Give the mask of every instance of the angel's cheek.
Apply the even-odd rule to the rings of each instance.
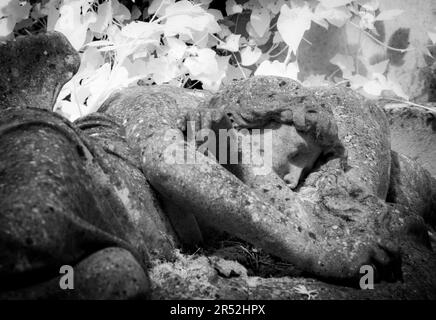
[[[272,132],[270,144],[270,148],[272,149],[272,166],[274,171],[282,178],[289,172],[289,158],[290,158],[298,154],[299,146],[304,142],[298,134],[294,127],[287,125],[279,124],[281,125],[272,126],[269,128]]]

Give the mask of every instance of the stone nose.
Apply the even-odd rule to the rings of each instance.
[[[293,165],[290,164],[289,167],[289,172],[285,175],[283,179],[288,186],[289,188],[294,189],[298,186],[299,181],[303,171],[303,168]]]

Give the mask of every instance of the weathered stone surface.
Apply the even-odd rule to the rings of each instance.
[[[369,192],[376,195],[383,200],[386,198],[389,182],[390,164],[390,140],[388,122],[381,108],[367,100],[357,93],[347,88],[330,88],[317,90],[315,94],[321,103],[328,104],[332,109],[337,126],[339,138],[347,153],[347,158],[346,162],[347,170],[346,174],[359,184],[368,188]]]
[[[147,265],[148,253],[140,233],[131,222],[131,217],[110,182],[110,177],[101,169],[106,167],[103,152],[97,145],[91,144],[87,137],[60,116],[44,110],[27,108],[23,109],[12,108],[0,110],[0,146],[3,151],[0,157],[0,247],[0,280],[3,290],[18,288],[49,278],[58,273],[60,266],[64,264],[75,264],[85,257],[105,247],[116,246],[124,248],[132,253],[144,269]]]
[[[155,258],[161,259],[170,258],[177,242],[176,237],[165,214],[161,208],[161,204],[142,172],[140,166],[139,154],[133,152],[126,142],[124,128],[111,117],[103,114],[92,114],[74,121],[75,126],[80,129],[96,144],[100,146],[105,151],[101,156],[105,158],[102,168],[109,178],[109,182],[114,188],[116,194],[126,209],[129,221],[139,233],[141,242],[138,246],[147,247],[150,254]]]
[[[62,87],[78,70],[80,63],[80,57],[65,37],[61,33],[55,32],[50,33],[19,37],[0,46],[0,109],[8,107],[16,107],[21,106],[52,110],[57,97]]]
[[[384,202],[389,182],[390,155],[389,151],[389,135],[383,111],[376,106],[368,103],[361,96],[345,89],[315,89],[303,88],[292,80],[276,77],[255,77],[248,80],[237,83],[217,94],[210,102],[218,108],[222,108],[224,113],[230,116],[235,124],[240,127],[249,127],[264,126],[268,119],[287,125],[294,125],[303,136],[308,135],[322,148],[322,161],[318,163],[318,169],[301,182],[295,193],[288,188],[282,179],[273,172],[265,175],[257,175],[250,172],[250,166],[235,174],[275,208],[282,212],[297,225],[296,233],[306,229],[310,239],[305,242],[305,252],[297,251],[300,258],[315,259],[314,264],[319,267],[319,276],[334,277],[335,270],[341,270],[342,275],[357,269],[367,260],[377,264],[380,274],[390,278],[398,276],[398,263],[395,259],[396,245],[387,228],[386,219],[390,215]],[[278,147],[289,152],[288,158],[294,157],[291,151],[296,141],[290,141],[286,144]],[[282,257],[307,271],[313,268]],[[281,150],[272,150],[275,154]],[[352,277],[350,272],[347,277]],[[314,251],[310,251],[311,245]]]
[[[209,258],[205,256],[192,257],[179,254],[178,259],[174,262],[156,263],[150,271],[150,275],[152,290],[152,294],[151,299],[247,299],[248,293],[248,288],[244,282],[246,274],[244,276],[244,267],[234,262],[227,262],[237,266],[237,271],[242,270],[242,275],[237,274],[231,278],[223,278],[214,267],[217,263],[226,263],[226,261],[219,258],[213,257]]]
[[[107,248],[96,253],[88,257],[79,263],[75,269],[78,294],[77,292],[73,298],[102,300],[111,299],[141,299],[148,298],[150,291],[150,285],[147,273],[132,255],[129,251],[119,248]]]
[[[391,136],[392,150],[404,155],[416,161],[424,168],[429,171],[432,176],[436,178],[436,112],[417,107],[410,106],[403,104],[387,104],[384,108],[388,117]]]
[[[147,274],[141,266],[135,259],[130,252],[120,248],[106,248],[91,255],[84,259],[76,265],[73,265],[73,276],[71,279],[74,287],[70,289],[61,289],[60,285],[63,275],[59,275],[52,279],[32,286],[12,291],[0,292],[0,299],[69,299],[105,300],[124,299],[143,299],[149,297],[150,281]]]
[[[323,186],[324,193],[317,193],[318,185],[310,185],[315,192],[310,198],[318,204],[317,196],[322,199],[315,209],[308,200],[294,194],[279,177],[272,173],[264,184],[282,191],[281,200],[269,198],[258,184],[243,183],[227,171],[214,160],[196,152],[197,162],[192,164],[180,163],[168,157],[167,148],[174,147],[183,153],[186,147],[183,134],[186,128],[183,124],[200,103],[188,99],[183,100],[181,96],[188,97],[188,93],[180,91],[180,97],[176,98],[167,93],[166,87],[159,91],[142,88],[129,88],[113,95],[105,103],[99,111],[112,115],[126,127],[126,136],[128,143],[142,153],[142,168],[149,181],[162,197],[193,217],[202,225],[220,230],[245,240],[296,265],[302,269],[320,277],[344,281],[357,280],[361,264],[375,263],[380,277],[390,279],[397,277],[398,255],[384,221],[388,208],[373,193],[384,196],[387,190],[390,159],[389,142],[384,115],[376,106],[366,105],[363,99],[349,92],[337,90],[309,90],[288,79],[276,77],[256,77],[233,85],[211,98],[211,103],[204,113],[200,112],[201,127],[212,125],[220,118],[226,117],[243,127],[264,126],[266,122],[273,120],[289,125],[294,125],[297,130],[309,135],[322,146],[326,156],[344,158],[344,145],[350,149],[347,159],[349,167],[345,167],[341,164],[332,170],[321,171],[321,181],[328,181],[329,176],[338,177],[343,173],[343,180],[336,184]],[[337,106],[351,108],[338,113],[341,118],[341,133],[335,125],[333,109]],[[354,141],[345,140],[346,123],[351,121],[354,126],[351,130]],[[349,203],[339,208],[335,196]],[[218,111],[218,119],[212,119],[212,111]],[[325,204],[332,213],[325,217]],[[192,233],[196,231],[192,223],[188,230]],[[366,125],[363,120],[365,116],[370,119]],[[331,190],[340,190],[335,193],[328,195]],[[329,204],[323,200],[331,197]],[[365,137],[375,139],[369,142]]]
[[[346,173],[381,198],[385,199],[389,182],[390,158],[390,151],[389,131],[386,118],[381,109],[377,106],[369,102],[357,93],[345,88],[312,89],[303,87],[296,82],[285,78],[275,77],[254,77],[246,81],[241,81],[225,88],[210,101],[217,108],[224,108],[223,112],[230,116],[239,128],[259,128],[272,121],[295,126],[298,131],[309,134],[325,149],[324,153],[339,156],[345,147],[347,154],[347,164],[352,172]]]
[[[190,110],[194,110],[201,104],[205,103],[205,99],[201,96],[196,95],[194,91],[174,87],[164,86],[160,88],[138,87],[129,88],[113,94],[102,106],[99,111],[112,116],[124,126],[127,142],[134,152],[141,156],[142,164],[151,165],[152,161],[151,156],[144,151],[145,145],[150,145],[154,148],[164,148],[169,143],[165,140],[167,135],[171,137],[171,130],[174,132],[180,128],[186,129],[186,115]],[[174,201],[166,192],[159,192],[159,188],[153,182],[153,175],[158,174],[157,169],[148,169],[146,174],[147,178],[158,191],[162,201],[163,207],[181,241],[188,245],[199,244],[203,239],[195,218],[190,207],[185,205],[185,201],[181,198],[181,202]],[[169,184],[173,182],[166,180]],[[187,184],[185,187],[191,188]]]
[[[415,161],[393,151],[392,154],[392,162],[391,181],[387,201],[399,204],[405,207],[408,211],[424,218],[427,223],[435,228],[436,224],[436,180],[424,169]]]
[[[247,276],[243,266],[214,256],[192,256],[180,255],[175,262],[167,263],[156,263],[150,271],[150,276],[152,287],[152,299],[212,299],[273,300],[308,300],[308,296],[297,291],[298,286],[303,286],[309,290],[315,290],[310,298],[319,300],[386,299],[436,299],[436,280],[435,276],[436,258],[433,253],[420,245],[403,242],[402,249],[406,252],[402,269],[403,280],[395,283],[385,283],[375,284],[374,290],[364,290],[325,283],[311,278],[295,277],[278,277],[264,278],[256,276]],[[235,270],[230,278],[221,272],[218,266],[227,264],[233,266],[227,270]]]

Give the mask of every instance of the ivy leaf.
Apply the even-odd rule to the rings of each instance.
[[[77,75],[82,76],[80,77],[87,76],[89,75],[87,74],[92,74],[95,70],[99,69],[103,64],[104,63],[104,59],[102,55],[98,49],[94,47],[90,46],[88,46],[85,50],[81,57],[81,62],[79,70],[78,69]]]
[[[175,0],[153,0],[153,2],[149,5],[148,10],[148,14],[156,14],[157,17],[159,17],[163,16],[165,11],[166,7],[175,3]],[[159,10],[159,11],[156,10],[160,9]]]
[[[114,69],[112,69],[109,63],[105,63],[99,70],[97,70],[94,76],[84,87],[89,83],[90,85],[86,86],[89,88],[90,94],[87,100],[88,112],[95,112],[103,102],[110,94],[114,89],[125,87],[129,77],[128,72],[125,67],[121,65]]]
[[[208,9],[207,12],[208,13],[212,15],[214,17],[215,21],[223,20],[224,17],[223,16],[221,11],[216,9]]]
[[[197,31],[193,31],[192,43],[196,45],[197,47],[202,48],[210,47],[215,46],[219,43],[218,42],[215,38],[211,37],[210,36],[208,31],[207,30],[203,31]]]
[[[36,3],[31,10],[30,14],[30,18],[31,18],[35,20],[45,17],[47,15],[42,12],[43,8],[41,3]],[[0,12],[0,18],[2,15]],[[1,8],[0,11],[1,12]]]
[[[286,65],[282,62],[275,60],[272,62],[265,60],[259,66],[255,72],[255,75],[268,75],[286,77],[296,80],[298,80],[297,76],[299,71],[299,68],[297,62],[289,63]]]
[[[375,64],[366,66],[370,72],[378,74],[382,74],[385,72],[390,61],[391,60],[387,59]]]
[[[181,73],[178,63],[174,60],[164,56],[165,57],[160,57],[151,59],[147,64],[147,73],[151,73],[153,76],[153,80],[159,85],[168,82],[173,79],[178,77]]]
[[[128,24],[122,28],[121,33],[124,37],[136,39],[141,39],[141,38],[149,40],[160,41],[160,36],[163,31],[163,27],[156,23],[152,23],[139,21],[135,21]]]
[[[244,66],[248,66],[253,64],[257,62],[262,54],[262,52],[257,46],[253,48],[252,48],[248,46],[243,49],[242,49],[240,53],[241,57],[241,64]]]
[[[174,37],[170,37],[165,39],[167,43],[168,46],[168,50],[167,54],[169,58],[176,61],[182,59],[187,49],[185,42],[181,41],[181,40]]]
[[[400,15],[404,12],[404,10],[398,9],[391,9],[393,10],[389,10],[381,11],[377,16],[375,20],[378,21],[382,21],[391,20]]]
[[[313,22],[314,22],[326,29],[330,28],[328,23],[324,18],[320,19],[316,16],[315,16],[313,20]]]
[[[271,32],[269,31],[265,33],[264,34],[263,36],[259,36],[251,24],[250,20],[246,25],[246,30],[248,34],[251,39],[250,40],[255,44],[259,46],[266,44],[270,38]]]
[[[95,23],[90,24],[90,30],[96,33],[102,34],[104,31],[112,21],[112,6],[110,1],[106,2],[102,2],[98,7],[97,15],[97,19]]]
[[[97,18],[95,13],[87,10],[90,9],[90,5],[87,1],[65,0],[63,5],[59,9],[60,16],[55,25],[55,30],[64,34],[68,39],[74,48],[78,50],[82,47],[85,42],[89,25],[96,22]]]
[[[226,41],[219,44],[218,44],[217,48],[220,49],[229,50],[227,51],[235,52],[239,51],[239,42],[241,35],[239,34],[229,34],[231,35],[227,36]]]
[[[108,28],[108,38],[113,41],[113,45],[111,46],[101,48],[99,51],[116,50],[117,60],[119,63],[123,63],[123,60],[132,55],[134,59],[140,57],[147,56],[149,52],[153,51],[155,47],[159,44],[162,28],[158,23],[149,23],[140,21],[136,21],[130,23],[123,27],[121,31],[116,27],[114,26]]]
[[[194,47],[190,50],[191,53],[196,54],[196,56],[185,58],[184,65],[193,76],[198,76],[202,74],[208,74],[218,73],[218,67],[216,59],[216,54],[213,50],[208,48],[198,49]]]
[[[285,0],[258,0],[259,4],[260,4],[261,8],[265,8],[269,10],[273,15],[277,15],[280,11],[280,9],[285,2]]]
[[[0,17],[8,17],[12,18],[17,22],[24,19],[28,17],[30,12],[31,6],[29,3],[22,3],[21,1],[17,0],[3,0],[1,4],[0,5]]]
[[[380,96],[384,88],[384,87],[376,78],[375,80],[371,80],[366,82],[363,86],[363,89],[367,94],[375,96]]]
[[[112,92],[120,88],[126,87],[134,81],[139,79],[138,75],[145,74],[145,63],[138,61],[132,63],[129,59],[125,59],[122,64],[117,64],[112,67],[110,63],[106,63],[93,73],[91,77],[82,81],[79,87],[78,93],[80,94],[79,101],[83,101],[82,105],[86,99],[87,108],[86,109],[86,113],[95,112]]]
[[[182,0],[177,2],[173,3],[166,7],[164,11],[166,16],[179,15],[191,15],[193,16],[207,12],[199,5],[194,5],[194,4],[187,0]]]
[[[360,14],[360,18],[359,25],[361,29],[369,29],[375,31],[376,31],[374,24],[376,21],[374,13],[370,11],[362,11]]]
[[[311,22],[313,15],[306,3],[303,7],[298,7],[290,9],[288,5],[283,5],[281,8],[280,15],[277,22],[277,28],[281,36],[286,43],[289,47],[291,51],[296,52],[306,30],[310,29]]]
[[[392,92],[399,97],[403,98],[408,100],[409,98],[404,92],[399,84],[395,81],[380,74],[374,74],[373,79],[369,80],[362,86],[363,92],[365,94],[370,98],[378,97],[382,96],[384,92]]]
[[[283,42],[283,40],[279,32],[277,31],[278,32],[274,32],[273,41],[274,45],[275,43],[279,43]]]
[[[201,7],[197,5],[193,5],[190,1],[183,0],[168,6],[165,10],[165,14],[167,17],[166,22],[164,25],[164,32],[166,37],[174,36],[178,34],[194,40],[194,32],[200,32],[203,36],[205,32],[210,33],[218,33],[221,29],[212,14],[208,13]]]
[[[393,79],[391,75],[388,75],[387,80],[388,87],[399,97],[400,97],[406,100],[409,100],[409,97],[404,91],[400,85],[397,79]]]
[[[241,13],[243,10],[242,6],[237,4],[235,1],[236,0],[227,0],[226,3],[226,12],[228,16],[239,13]]]
[[[122,4],[117,1],[119,0],[111,0],[112,2],[113,18],[121,22],[122,22],[126,20],[130,20],[131,19],[131,15],[129,9]]]
[[[5,38],[11,34],[15,27],[16,23],[28,17],[30,12],[31,6],[29,3],[22,3],[17,0],[2,0],[0,7],[0,39]]]
[[[205,74],[204,76],[202,75],[196,77],[201,81],[202,81],[203,87],[204,89],[208,90],[215,91],[219,90],[220,87],[222,82],[226,75],[229,64],[230,55],[226,56],[217,56],[216,59],[218,67],[219,72],[216,73],[211,75]]]
[[[218,33],[218,36],[222,38],[224,38],[233,33],[231,32],[229,27],[224,25],[220,25],[221,29]]]
[[[319,0],[320,4],[324,6],[326,8],[334,8],[344,6],[352,2],[354,0]]]
[[[177,15],[179,16],[174,16],[167,19],[167,21],[164,25],[165,35],[165,37],[170,37],[178,35],[183,35],[187,36],[187,39],[191,39],[193,38],[191,20],[193,18],[188,15]]]
[[[45,4],[43,8],[41,10],[42,14],[48,15],[47,16],[47,31],[53,31],[55,27],[56,23],[60,16],[59,11],[57,7],[60,3],[61,0],[50,0],[49,2]]]
[[[207,48],[202,49],[192,48],[191,46],[190,52],[197,55],[197,57],[189,57],[185,59],[184,65],[188,70],[193,78],[198,80],[202,82],[204,89],[215,91],[219,89],[220,85],[226,74],[228,63],[230,56],[216,56],[216,52],[211,49]]]
[[[343,74],[343,77],[347,79],[351,77],[352,73],[355,71],[354,64],[354,60],[352,56],[347,55],[343,55],[338,53],[330,60],[330,63],[337,65],[341,70]]]
[[[344,7],[327,8],[322,5],[318,5],[315,10],[313,20],[322,26],[327,29],[329,26],[322,22],[324,19],[333,25],[339,28],[343,26],[351,17],[351,13]]]
[[[250,17],[250,22],[253,28],[257,34],[261,37],[265,34],[269,27],[271,18],[269,13],[267,9],[265,8],[256,8],[252,10]]]
[[[379,0],[359,0],[359,1],[361,4],[364,11],[370,11],[374,12],[378,9],[380,4]]]
[[[319,294],[318,290],[311,290],[307,289],[304,285],[299,285],[295,287],[294,290],[296,292],[299,294],[307,296],[308,301],[309,300],[313,299]]]
[[[205,9],[207,9],[208,8],[210,4],[213,0],[193,0],[194,5],[195,4],[198,4],[204,8]]]
[[[349,77],[348,79],[350,82],[351,88],[354,90],[356,90],[361,88],[370,80],[365,77],[359,74],[357,74]]]
[[[425,56],[426,55],[432,58],[434,58],[427,45],[423,44],[420,44],[416,46],[416,51],[420,54]]]
[[[132,20],[136,20],[140,18],[142,15],[142,13],[140,9],[135,5],[132,6],[131,18]]]

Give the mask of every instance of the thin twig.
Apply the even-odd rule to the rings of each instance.
[[[303,40],[309,44],[311,46],[312,46],[312,42],[311,42],[304,37],[302,37],[302,41]]]
[[[281,49],[279,53],[272,55],[270,55],[270,58],[274,58],[282,54],[285,50],[289,48],[288,44],[287,46],[286,44],[285,46],[282,50]]]
[[[342,70],[338,67],[338,68],[325,78],[328,80],[334,79],[333,78],[334,74],[335,75],[340,71]]]
[[[368,32],[364,30],[354,23],[350,21],[347,22],[359,30],[363,33],[364,33],[373,40],[380,45],[390,50],[395,51],[402,53],[413,51],[417,50],[416,49],[415,47],[400,49],[402,48],[395,48],[388,45],[387,45],[379,40],[371,34]],[[434,46],[435,45],[429,45],[424,47],[426,47],[426,48]]]
[[[269,29],[270,32],[277,24],[278,19]]]
[[[291,57],[291,54],[292,52],[289,46],[288,49],[287,55],[284,61],[284,65],[286,66],[288,64]]]
[[[155,12],[150,21],[151,24],[155,18],[157,14],[161,8],[164,2],[163,0],[162,0],[158,8]]]
[[[236,62],[238,67],[242,74],[245,80],[246,78],[247,80],[247,77],[239,63],[239,62],[234,53],[232,53],[233,56]]]
[[[198,83],[201,81],[197,80],[195,82],[188,87],[188,89],[192,89],[192,87],[193,87]]]
[[[350,80],[346,79],[343,80],[334,84],[335,87],[339,86],[346,83],[350,82]]]
[[[409,101],[399,99],[391,98],[383,98],[380,100],[388,100],[392,101],[406,104],[418,107],[423,108],[430,111],[435,112],[436,112],[436,108],[429,107],[422,105]]]

